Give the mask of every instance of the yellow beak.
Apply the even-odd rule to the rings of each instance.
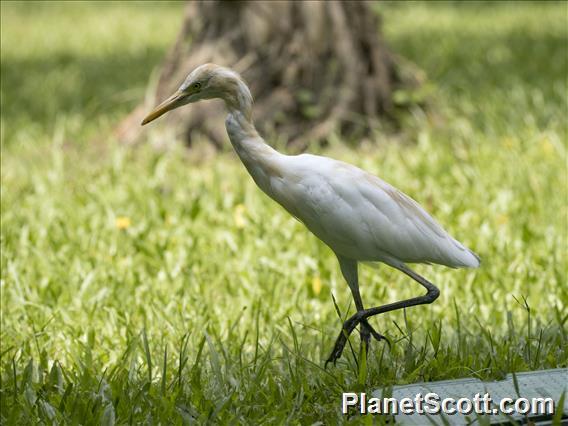
[[[187,96],[187,93],[177,92],[168,98],[160,104],[145,117],[141,123],[142,126],[156,119],[161,116],[167,112],[172,110],[182,105],[179,101]]]

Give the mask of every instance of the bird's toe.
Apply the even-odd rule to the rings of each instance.
[[[371,336],[378,341],[384,340],[390,348],[391,344],[390,340],[385,336],[379,333],[365,320],[365,321],[360,322],[362,323],[362,327],[367,330],[367,333],[370,333]]]

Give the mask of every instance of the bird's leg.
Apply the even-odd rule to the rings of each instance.
[[[339,261],[341,271],[351,290],[357,310],[359,312],[365,311],[360,293],[358,281],[358,269],[356,261],[337,256]],[[378,340],[386,340],[386,338],[376,331],[366,319],[361,321],[360,334],[360,352],[359,356],[362,356],[363,350],[367,356],[370,344],[371,336]]]
[[[430,304],[439,297],[439,289],[434,285],[421,276],[416,273],[405,266],[400,266],[397,268],[426,288],[427,292],[425,295],[377,307],[361,310],[349,318],[343,325],[343,327],[336,341],[334,348],[326,362],[326,366],[330,362],[335,363],[342,353],[348,337],[359,323],[364,324],[369,317],[396,310],[422,304]]]

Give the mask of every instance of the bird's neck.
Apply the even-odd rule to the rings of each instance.
[[[271,196],[270,184],[270,180],[280,174],[280,168],[279,166],[282,155],[265,143],[256,130],[252,121],[250,110],[233,109],[228,105],[229,109],[229,113],[226,120],[226,128],[231,142],[237,154],[258,186],[267,194]]]
[[[247,85],[239,78],[237,78],[228,82],[225,88],[226,89],[222,96],[228,109],[230,114],[241,114],[249,124],[254,128],[252,121],[252,113],[253,99],[250,91]]]

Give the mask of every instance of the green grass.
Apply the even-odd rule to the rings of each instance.
[[[105,133],[143,97],[148,79],[175,37],[182,15],[182,4],[16,4],[3,2],[1,60],[2,179],[1,229],[1,424],[48,423],[177,423],[214,420],[220,423],[327,423],[369,421],[355,414],[348,418],[340,415],[340,392],[372,389],[397,384],[464,377],[499,378],[508,372],[567,366],[567,362],[566,161],[566,87],[567,57],[566,3],[378,5],[385,18],[385,32],[393,49],[419,65],[428,74],[432,95],[429,109],[414,108],[404,119],[404,132],[376,135],[376,141],[353,150],[338,142],[323,152],[378,174],[422,203],[459,239],[482,255],[482,267],[475,272],[420,265],[416,269],[441,287],[441,296],[434,304],[376,317],[372,323],[395,342],[391,350],[374,343],[364,382],[349,349],[335,368],[322,369],[340,326],[331,298],[332,292],[345,314],[351,298],[331,251],[257,189],[231,151],[197,161],[177,146],[162,153],[148,147],[132,151],[109,140],[98,146],[92,139]],[[396,270],[362,268],[362,297],[368,306],[417,295],[421,290]]]

